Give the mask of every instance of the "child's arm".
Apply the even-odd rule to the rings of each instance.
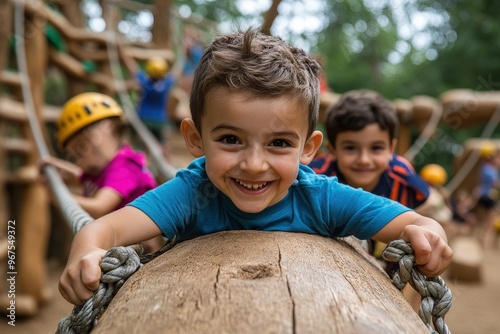
[[[409,242],[414,250],[416,262],[419,266],[421,271],[424,275],[433,277],[439,275],[444,272],[451,262],[453,253],[447,242],[447,238],[445,232],[439,223],[434,220],[418,214],[412,211],[408,211],[399,215],[391,221],[377,233],[373,237],[375,240],[387,243],[396,239],[402,239]]]
[[[95,219],[97,219],[111,212],[119,205],[122,200],[122,198],[119,193],[115,190],[109,187],[105,187],[98,190],[94,196],[90,197],[86,197],[82,196],[74,195],[76,201],[89,215]]]
[[[161,232],[157,225],[143,212],[133,207],[127,206],[86,225],[75,235],[67,263],[59,282],[59,291],[67,301],[78,306],[91,297],[94,291],[98,288],[101,275],[100,262],[108,249],[117,246],[131,245],[158,236]]]
[[[60,173],[62,178],[67,182],[71,184],[77,184],[81,183],[79,179],[82,173],[83,172],[81,168],[71,162],[54,157],[51,156],[41,162],[41,166],[46,165],[51,165],[58,169],[59,173]]]

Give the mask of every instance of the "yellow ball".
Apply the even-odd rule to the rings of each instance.
[[[429,164],[425,166],[424,166],[420,172],[420,176],[428,183],[433,186],[438,187],[442,186],[446,183],[447,179],[447,174],[444,168],[441,166],[437,164]]]

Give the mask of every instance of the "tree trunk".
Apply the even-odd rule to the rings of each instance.
[[[268,35],[271,35],[271,29],[272,25],[278,14],[278,7],[281,2],[281,0],[273,0],[271,6],[265,14],[264,16],[264,20],[263,24],[261,28],[261,32]]]
[[[153,43],[156,48],[167,49],[171,49],[171,31],[170,20],[171,0],[156,0],[153,12],[154,18],[153,29],[152,27]]]
[[[127,281],[115,297],[101,318],[93,333],[271,333],[428,333],[427,329],[399,291],[394,287],[385,273],[358,247],[350,246],[344,242],[320,236],[300,233],[245,231],[232,231],[213,234],[182,242],[166,253],[144,266]]]

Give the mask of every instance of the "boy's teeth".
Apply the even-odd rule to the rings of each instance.
[[[261,188],[267,184],[267,182],[265,182],[258,184],[248,184],[241,181],[237,179],[236,180],[237,182],[244,187],[248,189],[257,189]]]

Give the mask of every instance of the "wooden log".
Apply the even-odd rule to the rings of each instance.
[[[482,279],[482,274],[484,258],[484,253],[478,240],[472,236],[456,236],[450,243],[450,247],[452,248],[454,255],[453,259],[447,271],[449,279],[457,279],[462,281],[475,282],[480,282]]]
[[[434,113],[437,112],[441,113],[441,107],[439,101],[429,96],[418,95],[420,96],[414,96],[411,100],[413,104],[413,109],[412,113],[414,122],[418,122],[422,124],[422,125],[426,125]]]
[[[245,231],[231,231],[217,233],[182,242],[166,253],[144,266],[130,278],[119,291],[99,321],[92,333],[119,333],[130,332],[165,333],[351,333],[428,333],[427,329],[400,292],[392,284],[387,276],[363,254],[343,242],[321,236],[298,233]]]
[[[443,108],[443,121],[453,128],[457,129],[470,127],[488,121],[500,105],[500,92],[496,91],[482,92],[465,89],[458,89],[445,92],[441,96],[441,100]]]

